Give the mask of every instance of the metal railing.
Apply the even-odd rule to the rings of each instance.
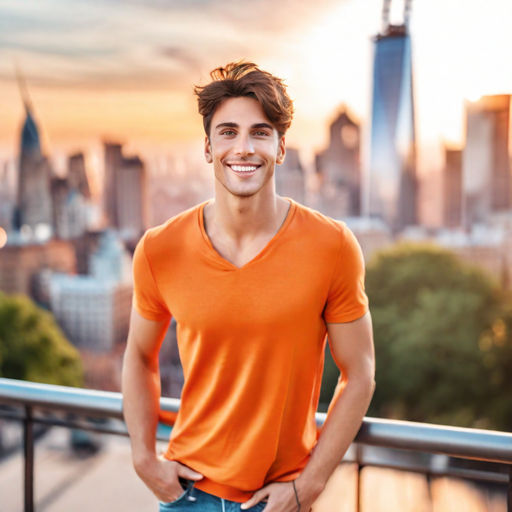
[[[501,483],[507,487],[507,511],[512,512],[512,434],[501,432],[441,426],[401,421],[365,418],[346,459],[356,461],[360,467],[367,465],[389,467],[438,475],[453,475],[473,479]],[[24,440],[24,512],[34,512],[34,424],[75,428],[127,436],[122,413],[122,395],[117,393],[43,384],[0,378],[0,404],[5,404],[0,410],[0,417],[19,421],[23,424]],[[363,454],[366,446],[434,454],[474,461],[490,465],[485,467],[452,467],[447,464],[433,464],[429,461],[421,463],[408,461],[391,463],[385,460],[376,460]],[[160,402],[162,411],[177,413],[180,403],[178,399],[162,398]],[[157,439],[167,440],[171,428],[161,423],[157,432]],[[91,422],[86,419],[91,417],[118,420],[114,422]],[[325,413],[317,413],[317,422],[321,425],[325,419]]]

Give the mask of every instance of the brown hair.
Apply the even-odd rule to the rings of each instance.
[[[291,125],[293,114],[293,103],[286,91],[286,86],[282,80],[265,71],[261,70],[253,63],[240,61],[228,64],[224,67],[219,67],[210,72],[212,82],[204,86],[196,86],[193,92],[197,95],[199,112],[203,117],[203,123],[206,134],[210,136],[210,124],[216,109],[224,100],[234,97],[253,97],[260,103],[265,114],[282,137]]]

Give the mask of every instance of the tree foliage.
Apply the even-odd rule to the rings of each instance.
[[[72,386],[81,386],[83,382],[83,372],[79,353],[67,340],[50,313],[37,307],[29,298],[21,295],[9,296],[0,292],[0,377],[11,378],[39,382]]]
[[[512,384],[512,299],[496,283],[481,270],[463,263],[453,254],[436,246],[403,244],[378,254],[367,267],[366,286],[373,321],[376,352],[376,389],[369,414],[376,416],[466,426],[503,429],[512,429],[512,402],[507,396]],[[331,374],[329,387],[333,387],[332,370],[328,368],[326,375]]]

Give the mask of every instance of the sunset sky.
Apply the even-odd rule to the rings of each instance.
[[[342,103],[369,128],[372,51],[371,37],[380,29],[382,0],[149,0],[143,1],[129,0],[0,0],[0,158],[17,155],[20,126],[24,116],[15,77],[16,65],[24,75],[42,133],[45,150],[50,155],[92,146],[105,137],[121,140],[142,151],[173,151],[202,139],[202,128],[191,86],[207,82],[210,69],[232,60],[249,59],[286,80],[296,106],[296,118],[287,138],[290,145],[299,146],[306,156],[321,148],[326,141],[327,123]],[[441,143],[460,144],[463,139],[464,99],[489,94],[512,92],[512,61],[509,54],[512,43],[512,1],[503,0],[415,0],[412,6],[411,26],[416,104],[416,122],[420,144],[421,171],[425,172],[440,165]],[[400,21],[403,2],[394,1],[391,21]]]

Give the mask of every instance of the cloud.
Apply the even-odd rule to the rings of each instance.
[[[274,53],[277,46],[286,43],[287,33],[312,22],[316,14],[324,12],[335,0],[320,0],[313,2],[262,0],[175,0],[171,3],[165,0],[103,0],[94,2],[55,0],[28,0],[21,2],[6,0],[0,5],[0,78],[14,80],[13,59],[17,59],[29,82],[46,87],[84,87],[97,88],[108,87],[131,88],[179,87],[179,82],[194,82],[206,75],[208,70],[229,60],[248,58],[257,60],[260,56]]]

